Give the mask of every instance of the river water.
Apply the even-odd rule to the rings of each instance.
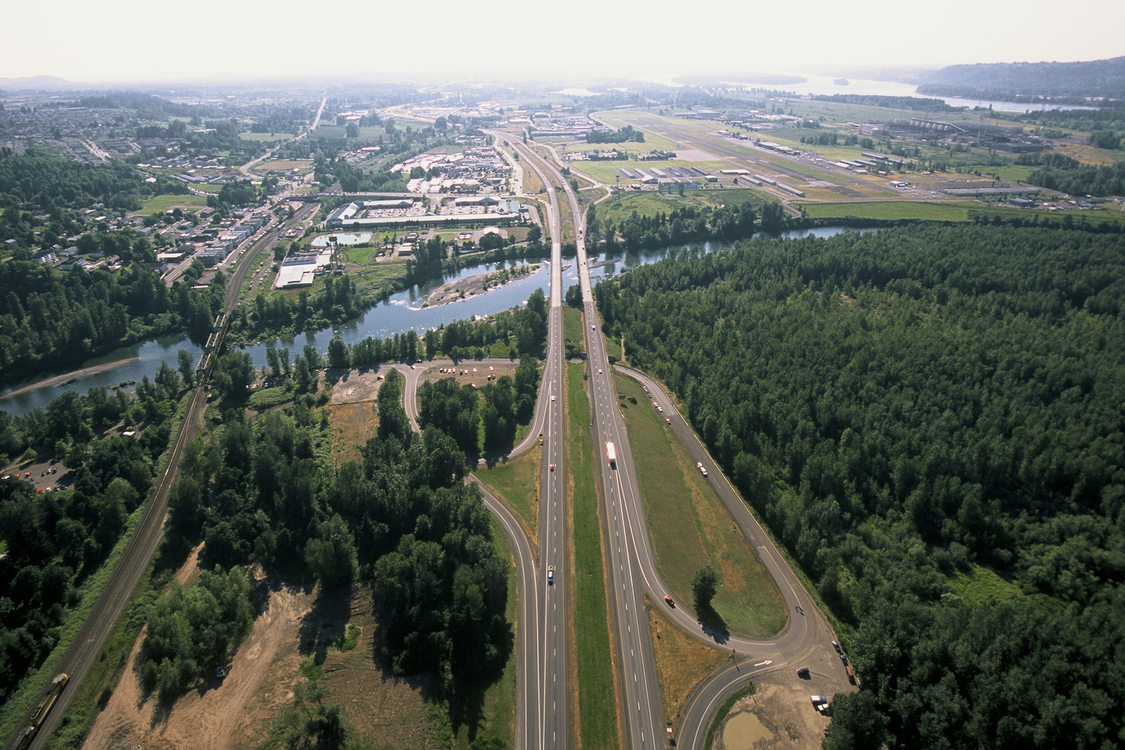
[[[329,328],[300,334],[291,339],[277,339],[268,343],[276,348],[288,348],[291,360],[311,343],[323,356],[333,336],[338,335],[349,345],[368,337],[385,338],[409,331],[420,333],[453,321],[470,319],[521,306],[537,288],[549,295],[549,266],[546,262],[533,274],[474,297],[434,307],[424,307],[423,302],[432,290],[444,283],[508,266],[521,265],[532,261],[513,260],[497,263],[471,265],[437,280],[397,293],[369,310],[359,319],[335,329]],[[147,375],[151,380],[163,362],[176,370],[179,349],[187,350],[196,362],[202,349],[185,337],[171,337],[120,349],[100,358],[84,362],[83,368],[115,362],[120,364],[96,373],[74,378],[63,384],[38,387],[16,394],[9,391],[0,396],[0,408],[15,417],[43,407],[63,392],[74,391],[83,394],[95,387],[111,387],[137,382]],[[614,257],[620,262],[590,269],[593,283],[624,269],[657,262],[683,247],[674,247]],[[783,233],[784,238],[832,236],[844,231],[861,231],[836,227],[824,227]],[[574,259],[564,259],[563,292],[579,281]],[[244,348],[258,368],[265,366],[267,342]],[[719,243],[702,243],[703,253],[726,246]],[[608,260],[604,252],[590,257],[594,263]],[[46,373],[44,380],[59,373]]]

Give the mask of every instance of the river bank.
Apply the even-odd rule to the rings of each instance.
[[[140,361],[140,357],[135,356],[124,360],[117,360],[87,367],[48,378],[28,383],[18,387],[3,391],[2,396],[17,396],[30,391],[62,385],[115,369],[124,364]]]

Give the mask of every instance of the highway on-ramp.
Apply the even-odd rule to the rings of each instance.
[[[551,236],[550,291],[546,360],[534,415],[527,436],[508,455],[509,460],[535,447],[543,436],[539,483],[538,562],[526,568],[522,558],[531,559],[530,547],[520,525],[503,504],[483,487],[486,507],[496,515],[517,552],[517,566],[521,568],[521,625],[517,645],[521,674],[517,702],[516,748],[567,748],[574,744],[571,698],[568,603],[570,580],[565,493],[566,471],[564,416],[565,350],[562,321],[561,228],[557,200],[552,190],[547,212],[547,230]],[[406,377],[404,396],[406,412],[416,430],[418,426],[417,385],[423,371],[442,366],[441,362],[429,362],[422,366],[395,365]]]

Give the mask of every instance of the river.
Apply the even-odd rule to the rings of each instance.
[[[1090,106],[980,100],[917,93],[917,85],[901,82],[854,78],[847,78],[847,84],[837,83],[841,79],[833,76],[794,72],[793,76],[805,79],[799,82],[772,83],[752,83],[744,81],[725,81],[725,85],[776,92],[780,95],[788,93],[803,96],[843,94],[854,94],[872,96],[896,96],[938,99],[953,107],[976,108],[990,108],[997,112],[1022,113],[1033,111],[1063,109],[1096,109]],[[641,77],[645,81],[675,87],[684,85],[674,76],[669,74],[655,74]],[[576,90],[558,92],[579,95]]]
[[[498,263],[468,265],[456,272],[398,293],[367,311],[361,318],[339,327],[304,333],[290,339],[277,339],[268,343],[274,347],[289,349],[290,359],[301,353],[308,343],[324,354],[332,337],[338,335],[349,345],[368,337],[385,338],[408,331],[420,333],[453,321],[470,319],[521,306],[537,288],[549,295],[549,263],[544,263],[536,273],[471,298],[433,307],[424,307],[423,302],[432,290],[444,283],[477,274],[526,263],[520,259]],[[111,387],[139,382],[145,375],[152,379],[163,362],[176,370],[179,349],[187,350],[196,362],[202,349],[185,337],[171,337],[124,348],[82,364],[83,369],[115,362],[119,364],[88,374],[67,378],[66,382],[35,387],[14,394],[10,388],[0,396],[0,409],[14,416],[26,414],[36,408],[45,408],[52,399],[67,391],[85,393],[95,387]],[[591,269],[593,283],[622,269],[657,262],[682,247],[675,247],[628,254],[617,263]],[[781,237],[792,238],[812,236],[826,237],[845,231],[859,231],[836,226],[786,232]],[[579,281],[574,259],[564,259],[563,292]],[[266,366],[266,342],[244,348],[258,368]],[[703,243],[701,247],[705,253],[726,246],[720,243]],[[589,257],[595,263],[611,259],[603,252]],[[62,373],[44,374],[44,380]]]

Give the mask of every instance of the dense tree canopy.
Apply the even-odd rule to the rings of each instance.
[[[595,289],[609,335],[625,336],[632,363],[656,371],[685,402],[689,419],[742,492],[800,563],[849,630],[844,634],[864,686],[861,698],[848,699],[833,723],[829,741],[844,747],[849,737],[892,747],[1096,747],[1117,744],[1124,726],[1116,706],[1125,701],[1125,587],[1125,282],[1125,260],[1117,238],[1074,232],[985,227],[917,227],[821,240],[753,241],[734,251],[691,255],[636,269]]]
[[[0,480],[0,537],[6,546],[0,561],[0,703],[29,671],[39,665],[58,641],[58,629],[77,600],[76,588],[100,567],[125,530],[127,517],[142,503],[151,487],[155,463],[168,444],[170,422],[184,386],[173,369],[162,367],[153,382],[143,378],[132,398],[120,390],[93,389],[83,397],[69,391],[52,401],[46,408],[15,419],[0,411],[0,465],[23,454],[55,458],[50,464],[68,483],[67,488],[38,494],[30,483],[14,476]],[[103,438],[96,436],[123,423],[137,432],[126,438],[117,428]]]
[[[207,291],[196,292],[181,284],[168,289],[157,273],[137,264],[118,271],[103,268],[88,272],[78,267],[64,273],[34,261],[11,261],[0,265],[0,380],[10,382],[47,369],[70,365],[88,357],[158,335],[187,331],[200,340],[204,339],[221,304],[222,279]]]
[[[241,568],[233,568],[228,571],[203,571],[197,583],[186,590],[173,580],[170,592],[156,602],[149,614],[146,637],[142,646],[141,679],[148,689],[158,691],[162,700],[174,699],[201,680],[210,678],[217,668],[225,664],[242,638],[248,633],[254,618],[249,579]]]
[[[490,520],[475,486],[462,483],[467,459],[455,440],[430,424],[421,436],[412,431],[402,404],[402,376],[392,369],[379,392],[377,433],[363,447],[363,463],[347,462],[335,468],[321,447],[329,437],[327,423],[315,420],[300,402],[286,411],[267,411],[251,424],[240,409],[227,412],[220,432],[208,445],[193,445],[183,463],[183,476],[169,499],[169,543],[183,549],[202,536],[204,565],[225,567],[253,562],[294,575],[315,577],[325,588],[346,586],[356,578],[372,582],[385,634],[379,654],[398,673],[433,671],[455,704],[498,675],[512,649],[512,633],[504,615],[507,596],[507,568],[492,547]]]
[[[145,183],[146,176],[130,165],[120,162],[96,165],[77,164],[48,148],[29,148],[25,153],[16,155],[7,149],[0,150],[0,207],[26,205],[41,210],[49,210],[60,207],[75,207],[80,208],[99,203],[111,208],[135,210],[139,207],[139,196],[167,193],[187,193],[187,187],[183,183],[163,177],[153,183]]]

